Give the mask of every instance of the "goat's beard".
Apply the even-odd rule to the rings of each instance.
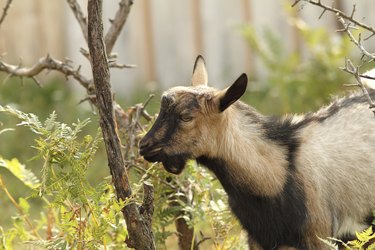
[[[185,154],[179,154],[177,155],[167,156],[163,157],[162,161],[161,161],[166,171],[176,175],[180,174],[183,170],[189,157]]]

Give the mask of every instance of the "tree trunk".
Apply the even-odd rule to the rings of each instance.
[[[114,120],[114,113],[112,95],[110,83],[110,75],[103,37],[102,8],[102,0],[88,0],[88,45],[91,58],[91,63],[96,94],[97,107],[99,111],[101,127],[105,145],[110,169],[118,199],[125,200],[131,196],[132,192],[122,155],[120,141],[116,132],[116,128]],[[126,221],[129,237],[126,241],[128,247],[139,249],[155,249],[154,237],[151,228],[151,218],[153,210],[152,201],[152,188],[148,187],[145,191],[148,198],[142,206],[142,214],[137,204],[132,203],[123,208],[122,212]]]

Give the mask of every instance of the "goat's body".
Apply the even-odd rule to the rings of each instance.
[[[228,114],[230,122],[216,126],[230,126],[223,129],[227,134],[218,134],[223,140],[212,140],[214,146],[222,149],[221,153],[197,157],[198,162],[206,166],[215,173],[228,194],[231,208],[254,241],[266,250],[284,246],[295,247],[299,249],[315,249],[324,247],[316,236],[344,238],[368,227],[371,222],[372,211],[375,207],[375,168],[375,118],[364,98],[357,95],[337,101],[314,114],[303,116],[292,116],[276,119],[263,117],[255,113],[253,109],[241,103],[236,104]],[[270,182],[275,183],[275,171],[279,180],[282,175],[283,182],[270,187]],[[262,165],[272,157],[276,157],[275,165]],[[248,128],[246,118],[251,120]],[[244,176],[248,181],[241,180]]]
[[[327,247],[317,238],[334,237],[340,239],[346,239],[369,226],[373,218],[372,210],[375,208],[375,119],[364,96],[359,94],[340,99],[312,114],[274,118],[260,115],[256,110],[238,100],[246,90],[247,76],[243,73],[229,88],[220,91],[207,86],[207,74],[203,58],[198,56],[194,68],[191,87],[174,87],[163,94],[160,114],[151,129],[140,143],[140,153],[149,161],[161,161],[166,170],[175,174],[181,173],[188,159],[194,159],[211,170],[218,178],[228,194],[230,206],[249,236],[249,247],[257,249],[323,249]],[[375,90],[370,94],[375,100]]]

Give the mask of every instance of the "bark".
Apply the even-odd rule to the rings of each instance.
[[[105,47],[103,39],[102,6],[102,0],[88,0],[88,45],[91,57],[91,63],[96,94],[97,107],[99,111],[100,119],[100,124],[102,131],[110,169],[118,199],[125,200],[131,196],[132,192],[122,155],[120,142],[116,130],[114,119],[114,112],[111,88],[110,83],[110,76]],[[139,249],[155,249],[154,239],[151,227],[151,218],[153,210],[152,199],[152,193],[149,187],[145,189],[145,203],[142,208],[142,215],[140,212],[139,206],[134,203],[132,203],[123,208],[122,212],[126,221],[129,237],[126,241],[128,247]]]
[[[178,232],[178,241],[179,249],[182,250],[188,250],[193,249],[197,250],[198,248],[195,243],[194,236],[194,229],[189,227],[187,224],[186,220],[182,218],[178,218],[175,223],[177,232]],[[194,244],[194,246],[192,249],[192,244]]]

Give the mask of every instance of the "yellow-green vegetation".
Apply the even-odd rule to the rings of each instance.
[[[146,182],[154,186],[154,205],[153,228],[158,249],[177,249],[177,240],[175,222],[177,218],[183,218],[194,231],[197,241],[203,249],[246,249],[246,236],[228,209],[226,195],[219,183],[208,171],[191,161],[181,176],[171,176],[158,164],[148,164],[136,154],[128,170],[134,193],[128,201],[118,201],[113,190],[96,117],[87,104],[80,104],[70,88],[62,84],[66,80],[56,80],[40,88],[27,80],[22,84],[17,80],[12,79],[0,86],[0,140],[0,206],[2,214],[0,218],[0,249],[22,249],[30,247],[65,249],[69,248],[86,249],[104,248],[109,249],[124,249],[127,230],[120,209],[130,202],[142,203],[142,183]],[[328,102],[330,97],[343,89],[343,84],[350,81],[347,75],[338,69],[344,63],[343,58],[351,53],[348,42],[339,37],[333,38],[323,29],[313,29],[296,23],[298,29],[303,35],[302,43],[306,50],[303,56],[295,52],[287,52],[281,38],[276,38],[269,30],[261,37],[250,27],[243,27],[241,31],[253,50],[259,57],[268,73],[264,81],[254,76],[244,100],[263,112],[269,114],[279,114],[289,112],[309,112]],[[351,248],[363,249],[374,234],[370,230],[358,234],[358,241],[344,243]],[[145,100],[149,93],[142,92],[137,100],[126,101],[127,106]],[[158,110],[159,102],[153,99],[148,107],[152,111]],[[118,103],[125,104],[116,96]]]

